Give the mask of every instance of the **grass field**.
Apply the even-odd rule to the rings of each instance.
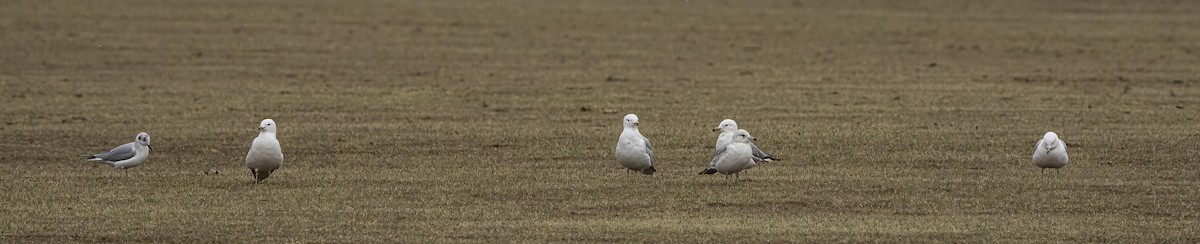
[[[526,242],[1200,242],[1200,21],[1200,4],[1187,1],[478,1],[60,1],[17,0],[0,2],[0,189],[0,242],[490,242],[500,240]],[[736,185],[719,176],[696,176],[707,164],[717,134],[709,130],[728,117],[753,133],[762,148],[784,160],[748,171]],[[612,157],[623,114],[639,114],[641,131],[654,142],[659,163],[655,177],[626,173]],[[254,185],[242,163],[261,119],[277,120],[286,161],[264,184]],[[79,157],[131,141],[141,130],[150,133],[154,150],[147,163],[123,174]],[[1070,146],[1071,164],[1059,173],[1041,173],[1029,160],[1035,143],[1045,131],[1056,131]],[[201,174],[214,166],[221,175]]]

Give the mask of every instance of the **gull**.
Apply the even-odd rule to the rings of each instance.
[[[713,128],[713,131],[722,131],[718,136],[714,151],[714,157],[721,150],[731,142],[733,136],[739,129],[735,121],[731,119],[724,119],[717,127]],[[770,162],[778,159],[764,152],[751,142],[750,143],[751,149],[754,156],[763,160],[763,161]]]
[[[281,166],[283,161],[283,156],[279,142],[276,138],[276,123],[271,119],[266,119],[261,122],[259,127],[260,133],[254,140],[246,157],[246,165],[250,170],[257,183],[269,177],[270,174]]]
[[[116,169],[122,170],[122,172],[127,174],[126,170],[140,165],[145,162],[149,155],[150,149],[150,136],[145,132],[141,132],[135,137],[135,141],[116,147],[104,153],[96,154],[88,156],[87,160],[109,165]]]
[[[731,175],[736,175],[734,179],[735,183],[740,177],[740,171],[752,167],[763,159],[754,156],[749,142],[754,139],[748,132],[741,130],[735,131],[730,139],[730,143],[723,148],[719,149],[714,157],[710,162],[710,166],[699,174],[711,174],[720,173],[725,174],[728,182]]]
[[[1057,173],[1059,169],[1065,167],[1068,163],[1067,145],[1059,139],[1056,133],[1052,132],[1047,132],[1042,139],[1037,142],[1035,150],[1032,157],[1034,165],[1040,167],[1042,172],[1047,168],[1055,168]]]
[[[631,171],[638,171],[646,175],[653,175],[657,170],[653,167],[654,161],[654,152],[650,141],[639,132],[638,127],[638,117],[633,114],[629,114],[624,117],[623,124],[623,129],[618,140],[615,150],[616,159],[619,164]]]

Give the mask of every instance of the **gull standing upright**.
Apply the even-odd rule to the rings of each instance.
[[[245,161],[246,165],[250,170],[257,183],[269,177],[271,173],[282,165],[283,159],[280,144],[276,137],[276,123],[271,119],[266,119],[261,122],[259,127],[260,133],[253,141]]]
[[[713,156],[716,156],[716,154],[732,141],[734,133],[738,133],[738,123],[737,123],[731,119],[721,120],[721,124],[715,126],[713,131],[721,131],[721,135],[716,136],[716,146],[713,150]],[[763,161],[769,161],[767,162],[778,160],[773,156],[758,148],[758,145],[755,145],[754,142],[750,142],[750,149],[754,155]]]
[[[1052,132],[1047,132],[1042,139],[1037,142],[1035,150],[1032,157],[1034,165],[1040,167],[1042,172],[1047,168],[1052,168],[1056,169],[1056,172],[1068,164],[1068,156],[1066,143],[1059,139],[1056,133]]]
[[[146,161],[152,148],[150,146],[150,136],[145,132],[141,132],[135,137],[135,141],[114,148],[107,152],[88,156],[87,160],[109,165],[116,169],[122,170],[122,172],[127,174],[126,170],[140,165]]]
[[[623,124],[623,129],[618,140],[615,150],[616,159],[619,164],[632,171],[637,171],[647,175],[652,175],[657,171],[654,167],[654,153],[652,145],[648,139],[642,135],[638,129],[638,117],[633,114],[629,114],[624,117]]]
[[[754,156],[749,142],[755,138],[743,130],[741,131],[736,131],[731,138],[731,142],[725,147],[717,151],[717,155],[712,159],[708,168],[699,174],[714,174],[719,172],[726,175],[727,181],[731,175],[738,174],[743,170],[753,166],[762,159],[758,158]],[[736,175],[734,179],[735,183],[740,177],[740,175]]]
[[[713,128],[713,131],[722,131],[718,136],[714,150],[714,157],[729,144],[730,144],[733,138],[734,134],[736,134],[739,129],[735,121],[731,119],[724,119],[717,127]],[[778,159],[764,152],[751,142],[749,142],[754,156],[767,162],[771,162]]]
[[[754,161],[752,162],[746,167],[742,170],[747,170],[754,167],[760,162],[767,161],[764,159],[760,158],[759,154],[755,153],[755,148],[752,142],[757,139],[750,135],[749,132],[743,129],[738,129],[734,133],[730,133],[726,141],[731,142],[725,144],[725,147],[718,148],[714,154],[713,158],[706,170],[699,174],[713,174],[717,172],[715,168],[719,158],[724,152],[727,149],[728,145],[732,143],[736,136],[743,134],[750,138],[751,153]],[[740,172],[736,174],[740,177]]]

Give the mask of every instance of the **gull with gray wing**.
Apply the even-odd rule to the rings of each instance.
[[[150,143],[150,138],[147,132],[141,132],[135,137],[135,141],[114,148],[104,153],[96,154],[88,156],[87,160],[94,162],[106,164],[125,173],[127,169],[141,165],[147,160],[151,150]]]
[[[713,128],[713,131],[718,131],[722,132],[718,136],[714,150],[714,156],[732,141],[733,135],[736,134],[739,128],[735,121],[731,119],[724,119],[717,127]],[[761,159],[766,162],[771,162],[778,159],[773,156],[764,152],[751,142],[749,142],[754,156]]]
[[[652,175],[657,171],[654,167],[654,150],[649,139],[642,135],[638,129],[638,117],[633,114],[627,114],[623,120],[623,129],[620,135],[615,149],[615,153],[617,162],[628,170],[640,172],[646,175]]]
[[[716,152],[707,169],[699,173],[702,174],[711,174],[720,173],[725,174],[728,182],[732,174],[735,183],[740,177],[740,172],[762,161],[762,159],[754,156],[749,142],[754,139],[748,132],[742,130],[734,132],[730,139],[730,143]]]

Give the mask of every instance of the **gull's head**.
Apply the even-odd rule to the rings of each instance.
[[[138,144],[150,146],[150,136],[145,132],[141,132],[136,136],[135,140]]]
[[[1057,148],[1059,139],[1058,138],[1057,134],[1053,132],[1047,132],[1044,136],[1042,140],[1043,144],[1047,151],[1053,150]]]
[[[743,129],[738,129],[735,135],[739,135],[743,134],[750,138],[749,139],[749,140],[754,141],[756,141],[756,138],[752,137],[748,131]]]
[[[137,144],[141,145],[146,146],[150,149],[150,136],[145,132],[141,132],[136,136],[135,141]]]
[[[276,131],[276,123],[271,119],[264,119],[260,124],[259,130],[264,132],[275,133]]]
[[[751,136],[748,131],[742,130],[737,130],[734,134],[733,142],[737,142],[748,143],[755,139]]]
[[[735,121],[731,119],[726,119],[722,121],[721,122],[717,127],[713,128],[713,131],[732,132],[738,131],[738,127]]]
[[[625,128],[636,128],[638,124],[638,117],[634,114],[627,114],[624,118],[623,123]]]

